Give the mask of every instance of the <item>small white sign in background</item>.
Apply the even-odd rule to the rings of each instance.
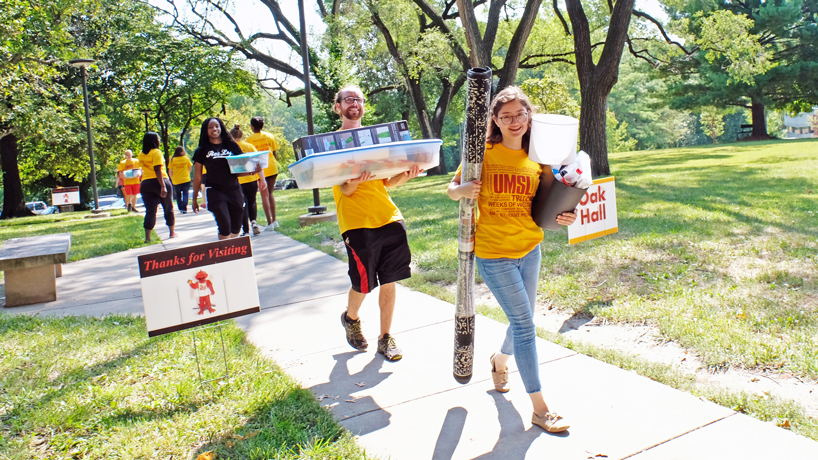
[[[60,188],[52,189],[52,206],[62,206],[80,204],[80,198],[79,187],[66,187]]]
[[[577,207],[578,213],[576,221],[568,227],[569,244],[574,244],[618,232],[618,226],[614,176],[595,180],[588,189]]]

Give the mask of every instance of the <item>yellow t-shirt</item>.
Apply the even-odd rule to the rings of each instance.
[[[253,145],[245,141],[238,141],[237,143],[243,153],[253,152],[258,151]],[[238,180],[240,184],[248,183],[259,180],[258,174],[253,174],[246,176],[239,176]]]
[[[171,182],[174,185],[190,182],[190,167],[192,166],[192,162],[187,155],[177,156],[173,155],[170,160]]]
[[[117,168],[118,171],[126,171],[136,169],[140,169],[140,164],[138,160],[134,159],[129,160],[125,159],[120,162]],[[130,185],[139,184],[141,180],[139,176],[132,178],[123,178],[123,185]]]
[[[161,166],[162,177],[167,178],[167,173],[164,166],[164,157],[160,150],[156,149],[152,149],[148,154],[140,153],[138,159],[143,171],[142,180],[151,179],[156,179],[156,175],[153,168],[157,165]]]
[[[481,172],[481,189],[477,202],[477,218],[475,238],[475,256],[486,259],[509,258],[519,259],[523,257],[540,244],[543,239],[543,230],[535,224],[531,214],[531,204],[538,187],[542,166],[528,158],[524,150],[511,150],[501,144],[487,145]]]
[[[385,187],[385,179],[361,182],[356,190],[351,196],[347,196],[342,193],[339,186],[333,186],[333,194],[336,206],[338,224],[342,234],[349,230],[361,228],[379,228],[392,222],[403,220],[401,213],[389,196]]]
[[[275,155],[274,157],[273,152],[279,149],[279,145],[273,136],[267,132],[262,131],[260,132],[251,134],[245,141],[251,144],[259,151],[270,150],[268,167],[263,170],[265,177],[269,177],[278,174],[278,170]]]

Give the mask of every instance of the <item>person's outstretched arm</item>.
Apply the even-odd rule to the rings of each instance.
[[[198,198],[198,194],[201,187],[202,173],[202,164],[195,162],[194,165],[193,193],[192,196],[192,209],[195,214],[199,211]]]
[[[418,177],[419,174],[424,171],[416,165],[413,165],[410,170],[395,176],[390,177],[385,183],[386,188],[393,188],[403,184],[412,179]]]
[[[344,183],[340,185],[340,189],[342,193],[346,196],[351,196],[357,189],[358,185],[362,182],[369,180],[375,177],[371,172],[366,171],[357,178],[349,179]]]

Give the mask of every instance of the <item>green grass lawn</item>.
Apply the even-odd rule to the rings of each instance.
[[[80,458],[85,459],[195,459],[200,453],[213,452],[219,460],[282,459],[362,459],[366,457],[348,432],[342,429],[316,399],[245,341],[243,332],[230,322],[223,327],[230,378],[200,385],[190,330],[148,339],[144,319],[131,317],[81,318],[46,318],[0,315],[0,433],[0,459],[12,460]],[[225,375],[220,339],[215,327],[196,334],[204,380]]]
[[[158,243],[160,241],[153,232],[152,243],[144,244],[143,214],[128,213],[124,210],[110,210],[112,218],[84,219],[91,211],[54,214],[4,220],[0,220],[0,242],[14,238],[60,233],[71,233],[71,248],[69,254],[69,262],[76,261]]]

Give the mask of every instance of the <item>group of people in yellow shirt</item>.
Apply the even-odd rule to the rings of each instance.
[[[233,230],[244,223],[244,234],[249,234],[251,221],[253,233],[257,235],[262,231],[257,222],[256,192],[262,191],[262,202],[267,222],[265,229],[271,231],[277,227],[273,190],[278,171],[276,159],[278,144],[272,134],[262,131],[264,120],[260,117],[254,117],[250,120],[253,132],[240,147],[226,131],[220,119],[210,118],[203,123],[200,143],[197,153],[205,147],[221,144],[222,130],[228,139],[230,154],[266,150],[270,151],[269,166],[252,174],[233,175],[224,161],[210,162],[223,155],[213,156],[203,152],[195,166],[182,146],[177,147],[169,162],[170,178],[165,168],[164,156],[159,149],[160,139],[156,132],[148,132],[144,135],[142,149],[135,159],[131,150],[125,150],[125,159],[118,164],[118,180],[122,185],[127,211],[136,212],[137,195],[141,194],[145,209],[145,242],[149,242],[151,233],[156,224],[156,213],[161,203],[170,239],[177,236],[174,230],[175,218],[171,196],[175,197],[179,211],[184,215],[187,211],[191,181],[194,186],[192,207],[195,213],[199,210],[198,193],[203,188],[203,208],[207,208],[213,213],[219,227],[220,238],[235,236]],[[230,192],[241,190],[236,199],[223,199],[228,188]],[[208,127],[218,124],[219,130],[215,137],[208,136]],[[232,134],[240,140],[243,135],[237,123]],[[208,181],[206,169],[208,165],[215,170]],[[215,202],[208,199],[211,195],[217,196]],[[191,180],[191,171],[195,171],[195,178]]]

